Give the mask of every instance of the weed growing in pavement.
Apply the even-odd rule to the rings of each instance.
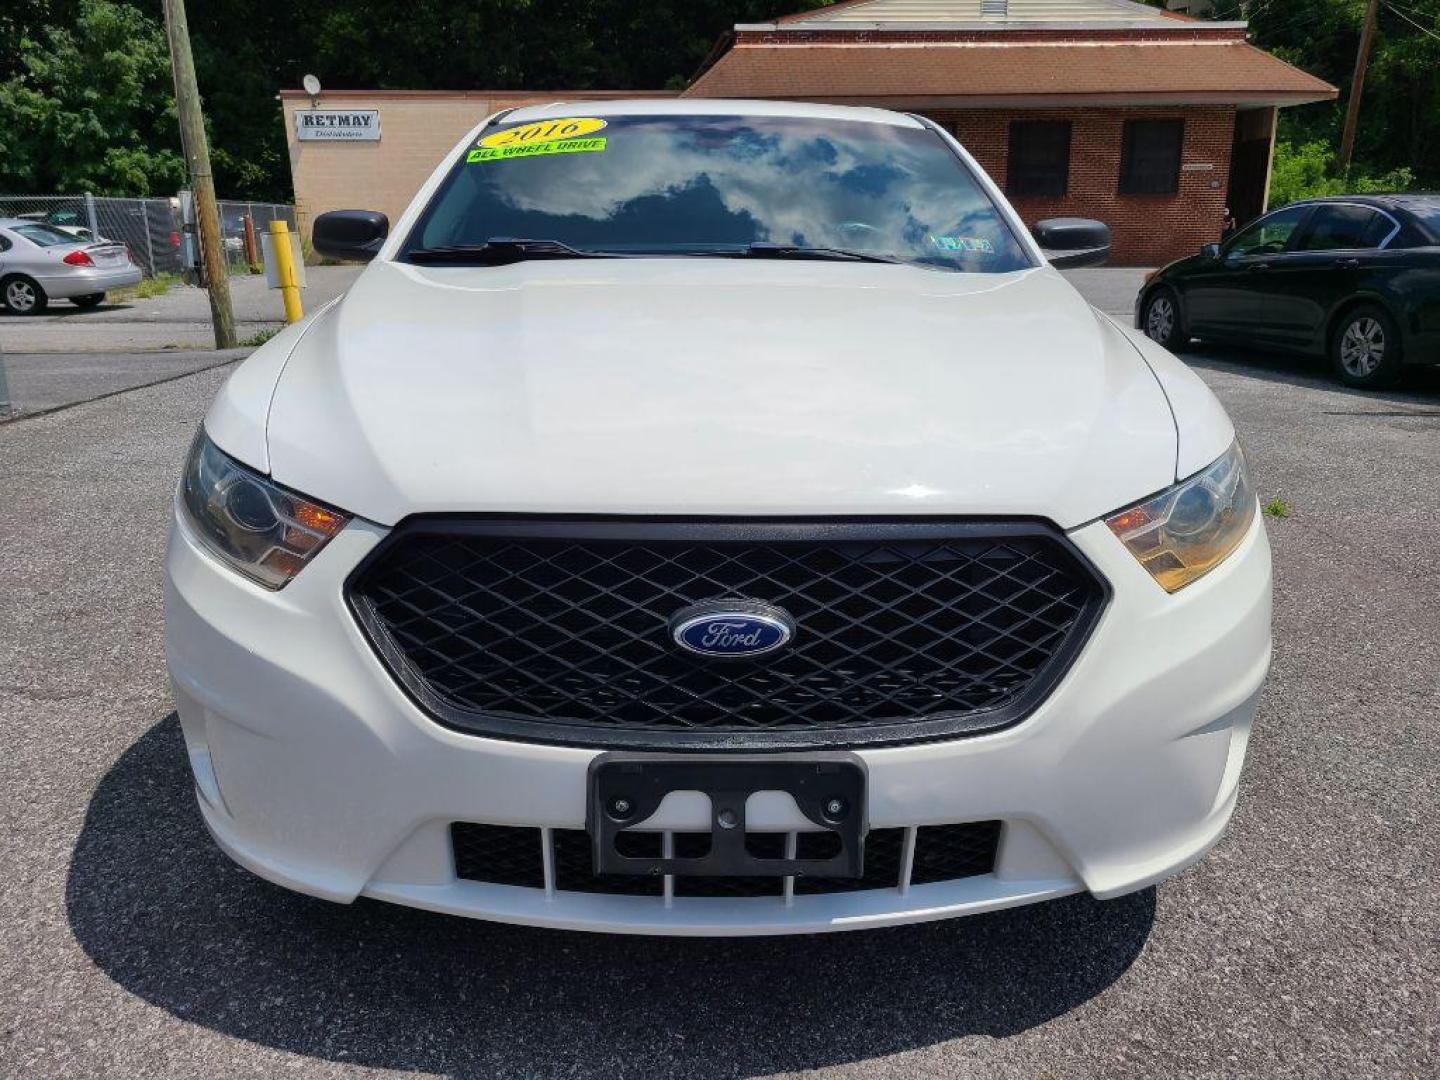
[[[1288,518],[1291,514],[1291,508],[1289,504],[1282,499],[1277,497],[1269,501],[1263,508],[1263,513],[1267,516],[1277,518]]]
[[[278,333],[280,329],[274,328],[263,328],[238,344],[248,347],[258,347],[266,343]]]

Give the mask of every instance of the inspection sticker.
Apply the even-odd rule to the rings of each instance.
[[[960,236],[939,236],[931,235],[927,238],[937,248],[947,251],[958,251],[977,252],[989,254],[994,254],[994,246],[990,240],[983,238]]]
[[[553,142],[522,144],[472,149],[467,155],[467,163],[473,163],[532,156],[563,154],[603,152],[606,148],[606,137],[594,138],[576,138]]]

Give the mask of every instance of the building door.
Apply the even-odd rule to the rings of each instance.
[[[1229,181],[1228,204],[1238,226],[1243,226],[1264,212],[1268,189],[1271,161],[1275,108],[1240,110],[1236,115]]]

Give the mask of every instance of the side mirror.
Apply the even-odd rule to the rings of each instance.
[[[1220,245],[1217,243],[1209,243],[1202,246],[1200,250],[1201,256],[1214,260],[1219,258],[1220,250]]]
[[[1110,233],[1107,225],[1094,220],[1079,218],[1054,218],[1037,221],[1031,228],[1032,235],[1052,265],[1061,268],[1070,268],[1100,265],[1108,259],[1110,251]]]
[[[313,247],[320,254],[348,261],[368,262],[373,258],[387,237],[389,224],[386,215],[377,211],[355,210],[338,210],[320,214],[315,218],[312,231]]]

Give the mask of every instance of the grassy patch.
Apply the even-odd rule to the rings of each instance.
[[[132,301],[136,299],[149,299],[166,294],[172,287],[180,282],[180,276],[166,272],[162,272],[150,278],[144,279],[137,285],[130,288],[113,291],[110,295],[111,301]]]
[[[1285,501],[1277,497],[1269,501],[1263,508],[1263,513],[1267,516],[1275,518],[1287,518],[1291,516],[1292,510],[1291,506]]]
[[[240,346],[253,347],[258,347],[266,343],[279,332],[279,328],[264,328],[251,335],[250,337],[239,342]]]
[[[163,272],[143,281],[134,289],[138,298],[147,299],[163,295],[179,282],[179,277],[167,272]]]

